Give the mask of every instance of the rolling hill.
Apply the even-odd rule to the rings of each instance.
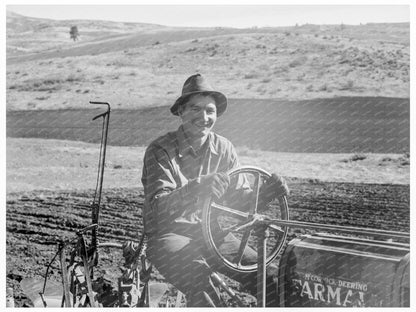
[[[354,96],[375,96],[408,98],[410,62],[409,49],[410,32],[408,24],[324,25],[305,25],[289,27],[240,29],[220,28],[171,27],[150,24],[79,20],[59,21],[26,17],[8,11],[7,16],[7,81],[7,110],[85,108],[89,100],[100,100],[109,101],[118,108],[134,109],[149,106],[170,105],[179,94],[184,80],[195,72],[204,73],[215,88],[227,94],[229,98],[278,99],[294,100]],[[80,35],[77,41],[70,40],[69,30],[74,24],[78,27]]]

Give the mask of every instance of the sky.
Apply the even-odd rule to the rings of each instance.
[[[268,3],[270,4],[256,5],[246,5],[247,1],[241,3],[235,2],[231,5],[205,5],[201,4],[195,5],[144,5],[115,5],[101,0],[101,5],[52,5],[48,4],[36,5],[17,5],[8,1],[7,10],[26,16],[63,20],[68,19],[90,19],[159,24],[169,26],[229,27],[245,28],[244,27],[290,26],[306,24],[344,24],[357,25],[361,23],[386,23],[409,22],[410,18],[409,6],[402,1],[396,1],[397,5],[378,4],[368,5],[285,5],[269,1],[259,3]]]

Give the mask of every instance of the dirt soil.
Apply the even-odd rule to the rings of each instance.
[[[16,306],[30,306],[31,302],[22,291],[19,282],[24,278],[35,277],[41,279],[46,271],[46,267],[56,252],[58,242],[75,237],[75,232],[91,223],[91,204],[93,200],[99,154],[99,145],[90,143],[56,140],[7,138],[7,185],[6,222],[7,286],[13,286]],[[279,172],[287,178],[291,192],[289,199],[290,219],[321,223],[367,227],[389,230],[410,231],[410,213],[409,160],[398,154],[367,154],[365,159],[355,159],[360,155],[350,154],[278,153],[250,150],[244,147],[238,150],[243,165],[255,165],[272,172]],[[142,214],[143,196],[140,182],[141,166],[144,148],[128,146],[124,147],[108,146],[99,234],[100,242],[123,242],[127,240],[138,241],[142,231]],[[117,278],[121,276],[121,267],[124,262],[120,250],[112,248],[109,250],[100,250],[100,258],[96,276],[103,277],[109,287],[107,300],[114,300]],[[255,304],[255,298],[240,290],[238,283],[227,280],[234,290],[249,304]],[[60,281],[60,266],[55,262],[49,279]],[[289,240],[308,231],[293,231],[289,234]],[[175,299],[175,289],[170,287],[169,299]],[[163,279],[155,270],[152,278],[156,281]]]
[[[36,191],[12,193],[7,194],[7,286],[13,287],[17,307],[32,305],[21,289],[19,283],[23,278],[34,277],[40,278],[45,274],[46,266],[57,251],[57,242],[75,237],[76,231],[90,224],[91,209],[90,205],[94,196],[94,190],[82,191]],[[292,193],[289,199],[290,219],[297,220],[342,225],[369,227],[387,230],[410,231],[409,204],[409,185],[391,185],[309,182],[291,182]],[[104,190],[100,219],[99,238],[100,242],[123,242],[127,240],[138,240],[142,230],[142,216],[143,195],[141,189],[118,188]],[[96,276],[102,276],[111,285],[113,294],[117,287],[117,278],[121,276],[120,268],[123,262],[120,249],[100,250],[100,258]],[[241,291],[236,283],[228,281],[234,290],[249,304],[256,302],[253,297]],[[58,263],[55,264],[49,277],[53,280],[60,281]],[[305,234],[307,230],[291,230],[289,240],[300,234]],[[162,280],[161,276],[156,271],[153,275],[153,280]],[[170,295],[174,298],[174,290],[171,286]]]

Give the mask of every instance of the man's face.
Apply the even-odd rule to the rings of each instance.
[[[198,94],[190,97],[188,101],[181,110],[180,115],[184,129],[188,136],[199,137],[203,137],[209,134],[215,123],[217,118],[217,111],[214,98],[210,96]]]

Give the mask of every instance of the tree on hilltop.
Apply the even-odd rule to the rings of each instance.
[[[78,40],[79,33],[78,30],[77,26],[72,26],[70,29],[70,38],[74,40],[74,41]]]

